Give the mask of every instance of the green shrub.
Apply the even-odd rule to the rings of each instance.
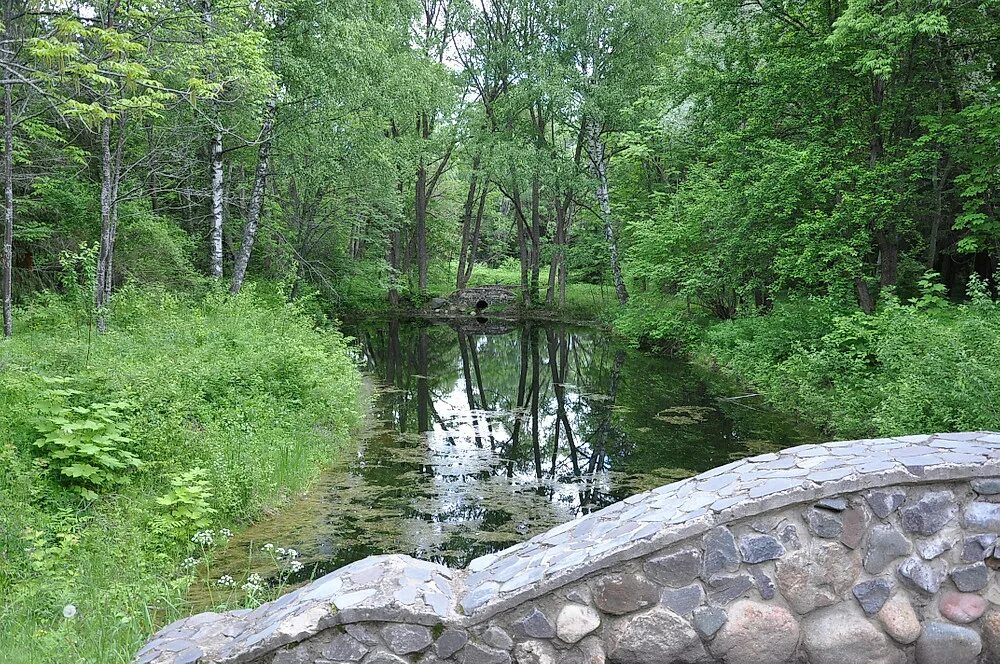
[[[938,292],[928,288],[908,306],[887,295],[874,315],[866,315],[826,300],[806,300],[779,304],[772,313],[710,325],[696,353],[746,382],[755,385],[780,407],[795,411],[839,436],[849,437],[1000,428],[1000,331],[1000,305],[982,295],[958,306],[939,299]]]
[[[633,345],[661,352],[676,352],[691,345],[699,338],[700,328],[694,317],[686,311],[678,301],[665,299],[652,294],[639,294],[634,296],[614,321],[614,328],[617,333],[630,341]]]
[[[37,408],[39,415],[35,425],[39,437],[33,444],[41,456],[42,465],[55,471],[77,492],[87,500],[96,500],[99,492],[111,490],[129,482],[128,472],[143,467],[140,459],[122,446],[132,444],[132,440],[124,435],[123,411],[131,406],[126,402],[80,404],[78,398],[84,393],[67,387],[54,387],[47,390]],[[73,381],[56,378],[45,381],[54,385],[64,385]]]
[[[168,509],[167,513],[152,520],[153,529],[178,539],[184,539],[198,529],[210,527],[215,510],[209,502],[213,495],[209,487],[208,473],[204,468],[196,467],[170,479],[171,488],[167,493],[156,498],[156,503]]]

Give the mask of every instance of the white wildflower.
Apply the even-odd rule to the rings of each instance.
[[[242,589],[248,594],[262,591],[264,589],[263,578],[258,574],[254,573],[249,575],[246,582],[242,585]]]
[[[290,563],[289,568],[290,572],[295,573],[301,571],[304,567],[303,563],[297,560],[294,560]]]
[[[198,531],[191,539],[192,542],[205,546],[211,546],[214,542],[214,530]]]
[[[190,569],[198,564],[198,560],[193,557],[188,557],[184,559],[181,565],[183,569]]]
[[[266,543],[262,548],[263,551],[270,551],[274,549],[274,545],[271,543]]]
[[[67,604],[63,609],[62,613],[64,618],[71,619],[75,617],[77,613],[77,608],[72,604]]]
[[[229,538],[233,537],[233,533],[230,529],[226,528],[222,528],[219,532],[222,537]]]
[[[235,587],[236,583],[232,576],[228,575],[224,575],[218,579],[217,584],[223,587]]]

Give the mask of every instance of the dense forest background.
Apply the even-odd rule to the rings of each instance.
[[[995,2],[690,2],[676,5],[640,0],[609,5],[589,0],[420,0],[290,1],[213,3],[4,4],[3,41],[5,156],[5,329],[11,331],[11,301],[25,303],[37,292],[65,288],[66,263],[75,261],[82,281],[91,262],[99,326],[103,327],[114,291],[128,283],[190,289],[214,278],[238,293],[248,273],[282,281],[290,298],[315,288],[340,310],[420,301],[470,282],[475,265],[515,269],[525,305],[562,303],[568,281],[607,283],[624,305],[630,293],[679,296],[723,319],[765,310],[790,294],[829,297],[871,313],[887,291],[906,301],[931,283],[944,286],[941,296],[962,297],[971,276],[996,295],[1000,142],[998,6]]]
[[[642,349],[686,353],[834,435],[847,437],[1000,428],[1000,2],[996,0],[621,0],[237,0],[65,2],[2,0],[0,53],[3,117],[3,338],[0,343],[0,648],[10,662],[126,662],[153,630],[190,610],[183,593],[228,532],[309,485],[321,467],[349,447],[365,408],[360,374],[331,318],[409,311],[463,286],[503,282],[516,288],[522,316],[595,320]],[[255,584],[242,602],[264,600]]]

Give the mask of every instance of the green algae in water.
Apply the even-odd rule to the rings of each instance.
[[[615,344],[604,331],[551,324],[524,324],[504,334],[472,333],[446,325],[393,321],[347,331],[355,337],[358,362],[379,383],[372,423],[353,458],[328,470],[311,491],[237,536],[213,556],[206,583],[197,584],[190,597],[201,608],[210,608],[218,593],[199,592],[224,573],[241,582],[250,573],[260,574],[281,590],[372,554],[402,553],[459,567],[477,556],[503,549],[566,521],[632,495],[746,456],[819,440],[818,432],[766,407],[760,400],[727,399],[741,392],[677,359],[648,356]],[[298,550],[302,570],[284,577],[277,575],[273,560],[260,549],[266,544]]]

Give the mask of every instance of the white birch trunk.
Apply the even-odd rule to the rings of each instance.
[[[102,120],[100,138],[101,160],[101,192],[100,197],[101,219],[101,233],[95,284],[95,306],[97,318],[97,327],[99,334],[107,330],[106,312],[109,289],[109,268],[113,246],[112,226],[113,222],[112,210],[113,202],[111,139],[111,118]]]
[[[264,114],[259,152],[259,157],[249,204],[249,208],[241,245],[236,258],[230,292],[234,295],[239,293],[243,285],[253,246],[259,225],[263,205],[270,150],[276,105],[276,101],[272,98],[267,104]]]
[[[221,131],[216,129],[212,137],[210,148],[211,188],[212,210],[212,223],[210,237],[211,261],[211,276],[215,279],[220,281],[223,277],[223,233],[224,187],[223,135]]]
[[[589,128],[590,144],[589,148],[592,171],[597,181],[596,194],[605,231],[605,235],[609,250],[611,267],[616,294],[621,305],[628,303],[628,294],[620,265],[610,203],[606,153],[599,124],[591,121]]]
[[[8,82],[4,86],[3,96],[4,116],[4,144],[3,167],[4,195],[4,217],[2,285],[3,313],[3,332],[5,337],[11,337],[13,333],[12,310],[12,281],[14,197],[13,192],[13,123],[12,100],[12,84]]]

